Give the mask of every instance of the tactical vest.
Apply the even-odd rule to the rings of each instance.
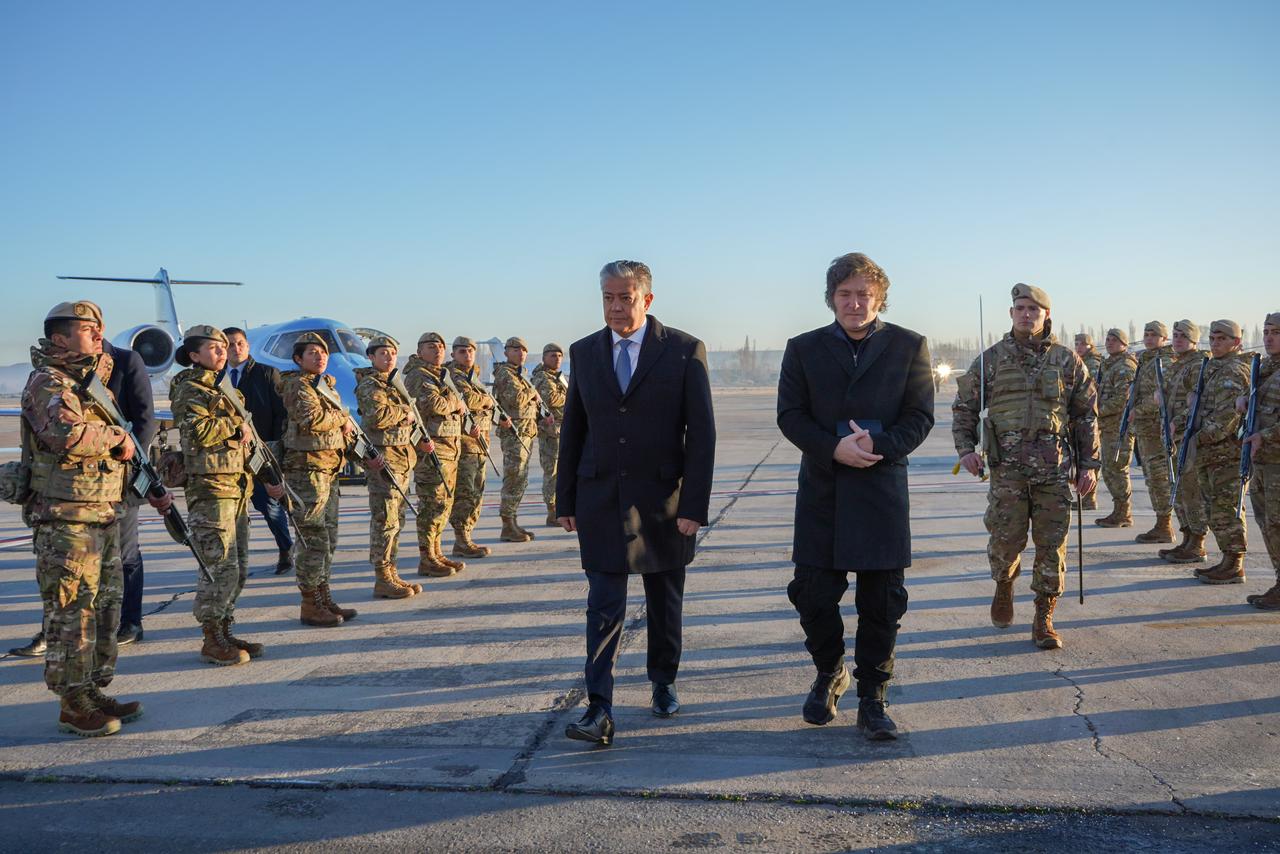
[[[31,462],[31,491],[47,500],[89,503],[117,503],[123,499],[127,463],[115,460],[110,455],[78,460],[69,460],[41,448],[33,435],[30,440]],[[83,416],[85,422],[102,424],[108,423],[93,406],[85,406]]]
[[[316,432],[290,418],[283,437],[283,444],[286,449],[302,451],[344,450],[347,444],[341,428]],[[306,386],[299,393],[314,396],[326,410],[338,411],[338,406],[317,391],[308,377],[301,374],[295,377],[290,377],[288,381],[296,382]],[[331,382],[329,375],[322,375],[319,382]]]
[[[457,412],[452,412],[446,415],[433,415],[425,420],[425,426],[430,436],[443,439],[453,439],[462,435],[462,415]],[[437,395],[443,398],[456,399],[443,381],[442,377],[427,370],[426,375],[426,382],[431,385]],[[442,366],[441,371],[446,370]]]
[[[538,409],[536,401],[530,393],[534,390],[531,383],[515,368],[508,365],[500,365],[495,368],[495,373],[500,370],[507,376],[509,382],[521,392],[519,405],[516,411],[507,411],[508,416],[517,420],[536,420],[538,413]]]
[[[246,463],[244,443],[234,435],[211,447],[189,447],[180,425],[180,435],[182,440],[183,467],[188,475],[206,475],[239,474],[244,472]],[[195,376],[180,376],[174,379],[183,386],[194,386],[196,391],[204,401],[210,415],[220,418],[238,418],[238,414],[232,405],[219,390],[208,386]],[[189,389],[180,387],[175,394],[171,389],[171,397],[190,393]]]
[[[412,415],[413,402],[403,398],[397,389],[381,375],[369,374],[361,377],[361,382],[376,383],[386,394],[390,402],[403,412],[402,422],[395,426],[384,429],[377,428],[361,414],[361,424],[371,441],[378,447],[401,446],[411,445],[412,424],[407,421]]]
[[[1049,434],[1066,438],[1068,421],[1067,402],[1069,391],[1065,386],[1062,368],[1053,358],[1054,347],[1050,346],[1039,358],[1032,374],[1025,373],[1019,363],[1017,345],[1002,340],[994,346],[996,358],[991,374],[988,416],[997,435],[1013,432],[1020,432],[1025,440],[1033,439],[1040,434]]]

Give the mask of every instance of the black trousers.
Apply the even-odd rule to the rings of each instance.
[[[254,507],[263,517],[281,552],[288,551],[292,546],[292,538],[286,513],[283,504],[268,495],[265,484],[262,480],[255,478],[254,490],[251,496],[251,502]]]
[[[590,702],[601,705],[612,715],[614,676],[626,609],[628,574],[586,572],[589,585],[587,607],[585,680]],[[647,654],[647,677],[653,682],[670,683],[676,679],[682,648],[682,609],[686,569],[680,569],[642,575],[646,601],[648,645]]]
[[[900,620],[907,610],[908,596],[904,584],[904,569],[856,572],[855,603],[858,615],[854,655],[854,673],[858,696],[883,698],[887,684],[892,678],[896,640]],[[835,672],[841,665],[845,652],[844,625],[840,612],[840,600],[849,585],[847,571],[797,564],[793,579],[788,586],[788,597],[798,611],[806,637],[805,646],[819,672]]]
[[[123,596],[120,623],[141,626],[142,614],[142,602],[144,590],[144,567],[139,545],[138,528],[138,517],[139,507],[126,501],[119,505],[118,519],[119,523],[119,544],[123,573]]]

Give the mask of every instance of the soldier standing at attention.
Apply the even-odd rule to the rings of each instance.
[[[991,607],[992,624],[1003,629],[1013,623],[1014,581],[1020,573],[1020,561],[1030,523],[1035,552],[1032,588],[1036,594],[1032,639],[1041,650],[1063,647],[1051,621],[1057,599],[1064,592],[1066,539],[1070,529],[1072,456],[1077,469],[1076,490],[1085,495],[1094,488],[1099,465],[1096,389],[1081,360],[1052,336],[1050,297],[1040,288],[1021,283],[1013,287],[1012,330],[982,355],[960,379],[953,408],[953,434],[962,467],[977,477],[982,471],[983,459],[979,452],[980,382],[984,383],[987,412],[982,433],[991,466],[989,500],[984,522],[991,536],[987,551],[996,590]]]
[[[501,421],[497,430],[503,452],[503,482],[500,505],[502,523],[501,540],[509,542],[523,542],[534,539],[533,533],[519,526],[517,522],[518,509],[526,491],[532,439],[537,435],[538,392],[523,374],[523,366],[529,349],[521,337],[510,337],[505,344],[506,362],[494,364],[494,394],[510,421]]]
[[[339,476],[347,447],[354,435],[354,427],[338,399],[335,378],[325,373],[329,352],[323,337],[311,332],[301,334],[293,346],[292,359],[299,369],[282,373],[282,393],[289,421],[283,439],[285,454],[282,463],[286,481],[304,505],[296,511],[299,530],[306,543],[296,558],[296,576],[301,595],[300,621],[311,626],[335,627],[358,616],[356,610],[341,608],[333,599],[329,583],[338,534]]]
[[[1174,365],[1166,375],[1164,394],[1172,424],[1172,434],[1180,447],[1189,412],[1189,396],[1195,385],[1204,354],[1197,346],[1200,334],[1199,326],[1185,319],[1176,322],[1173,327],[1172,346],[1174,354]],[[1178,519],[1183,540],[1177,547],[1159,550],[1159,556],[1170,563],[1193,563],[1205,560],[1204,540],[1207,534],[1207,519],[1201,503],[1198,480],[1191,468],[1184,472],[1180,472],[1174,509]]]
[[[462,399],[472,418],[472,431],[462,433],[455,495],[449,521],[455,533],[452,555],[456,557],[481,558],[490,555],[490,548],[473,542],[471,534],[479,520],[486,481],[485,465],[492,431],[494,402],[475,369],[475,340],[459,335],[453,342],[452,361],[446,364],[446,376]]]
[[[1091,335],[1082,332],[1076,334],[1074,341],[1076,354],[1080,357],[1090,375],[1097,385],[1100,377],[1099,371],[1103,358],[1096,349]],[[1082,510],[1097,510],[1097,489],[1087,495],[1082,497]]]
[[[532,383],[551,416],[539,419],[537,426],[540,465],[543,473],[542,491],[547,511],[546,525],[550,527],[560,527],[557,518],[555,500],[560,427],[564,416],[564,407],[567,395],[567,383],[560,370],[563,359],[563,348],[555,343],[548,343],[543,347],[542,362],[531,372]]]
[[[32,528],[37,579],[43,603],[47,645],[44,674],[47,687],[60,697],[59,730],[82,736],[109,736],[143,713],[139,702],[121,703],[101,693],[114,676],[123,585],[117,514],[124,492],[128,459],[133,458],[134,446],[123,430],[106,422],[80,389],[95,372],[105,385],[113,369],[112,357],[102,354],[102,313],[89,300],[56,305],[44,320],[44,336],[31,351],[32,372],[22,394],[21,438],[31,457],[30,494],[23,507],[23,521]]]
[[[1155,395],[1159,382],[1156,360],[1160,360],[1162,373],[1167,377],[1173,366],[1173,350],[1167,343],[1169,330],[1161,321],[1150,321],[1144,328],[1143,342],[1145,349],[1140,355],[1132,420],[1132,426],[1148,492],[1156,519],[1152,528],[1136,537],[1135,541],[1141,543],[1173,543],[1171,485],[1169,473],[1169,452],[1164,448],[1160,418],[1160,408]]]
[[[1251,445],[1253,471],[1250,483],[1250,491],[1255,521],[1259,526],[1275,572],[1276,583],[1264,593],[1251,595],[1246,598],[1247,603],[1264,610],[1280,610],[1280,369],[1280,311],[1266,315],[1263,338],[1266,355],[1260,366],[1255,431],[1244,440]],[[1246,400],[1239,400],[1239,409],[1245,409]]]
[[[406,512],[402,490],[407,492],[417,458],[411,439],[414,425],[414,402],[399,391],[394,382],[399,343],[387,336],[376,336],[367,345],[366,350],[373,367],[356,369],[357,384],[356,392],[362,427],[385,461],[385,469],[367,479],[370,508],[370,561],[375,577],[374,598],[405,599],[422,592],[421,584],[404,582],[397,572],[398,543]]]
[[[412,360],[412,376],[406,373],[406,385],[414,396],[418,412],[433,445],[435,455],[424,453],[415,467],[415,483],[419,498],[417,525],[420,557],[418,574],[422,576],[447,577],[463,570],[466,563],[444,557],[440,540],[451,510],[457,479],[462,417],[465,407],[461,399],[449,386],[444,377],[446,346],[443,336],[435,332],[427,332],[420,337],[417,358]]]
[[[1132,526],[1130,466],[1134,441],[1132,432],[1127,433],[1122,444],[1120,438],[1120,424],[1131,384],[1137,369],[1137,359],[1127,351],[1128,341],[1127,333],[1118,327],[1107,331],[1105,346],[1108,354],[1098,373],[1098,420],[1101,439],[1102,459],[1102,476],[1113,501],[1113,510],[1109,515],[1096,519],[1095,524],[1104,527],[1127,527]]]
[[[1238,511],[1239,468],[1242,448],[1236,436],[1242,418],[1236,408],[1236,397],[1248,394],[1250,370],[1239,354],[1242,330],[1235,321],[1218,319],[1210,325],[1210,347],[1212,358],[1206,367],[1203,392],[1199,403],[1198,424],[1190,427],[1195,433],[1196,451],[1195,466],[1201,494],[1201,504],[1222,555],[1221,562],[1209,568],[1197,568],[1196,573],[1200,581],[1209,584],[1227,584],[1242,583],[1246,580],[1244,566],[1247,538],[1244,515]],[[1193,391],[1197,377],[1189,372],[1187,381]]]

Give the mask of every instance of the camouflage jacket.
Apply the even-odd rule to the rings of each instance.
[[[1194,387],[1202,358],[1208,354],[1194,348],[1180,355],[1175,354],[1172,368],[1166,374],[1166,384],[1163,393],[1167,402],[1174,440],[1179,442],[1189,414],[1189,396]],[[1189,382],[1185,375],[1191,373]]]
[[[1096,384],[1099,377],[1099,370],[1103,361],[1104,357],[1096,350],[1091,349],[1086,355],[1081,357],[1086,369],[1094,379]]]
[[[1137,385],[1135,401],[1132,417],[1132,425],[1135,430],[1152,431],[1160,430],[1160,408],[1154,396],[1158,387],[1158,373],[1155,361],[1158,357],[1166,382],[1173,365],[1173,352],[1171,346],[1166,345],[1154,350],[1145,350],[1138,355]]]
[[[1129,389],[1137,368],[1137,359],[1127,351],[1116,355],[1109,355],[1103,363],[1100,374],[1101,379],[1098,385],[1098,412],[1100,425],[1105,429],[1118,431],[1119,423],[1128,400]]]
[[[416,394],[415,402],[425,428],[435,444],[437,456],[443,460],[456,459],[460,453],[462,429],[462,414],[456,410],[460,399],[443,379],[445,368],[432,366],[420,361],[419,374],[421,381]]]
[[[554,426],[549,427],[538,419],[538,435],[551,438],[558,437],[563,420],[565,403],[567,398],[567,383],[562,372],[548,370],[544,364],[540,364],[533,370],[531,378],[533,385],[552,414],[555,422]]]
[[[1234,352],[1220,358],[1211,358],[1205,369],[1203,393],[1199,405],[1197,418],[1199,426],[1196,436],[1196,466],[1238,464],[1242,448],[1235,435],[1242,419],[1236,408],[1236,398],[1248,393],[1249,369]],[[1186,387],[1189,393],[1194,392],[1198,371],[1184,374]]]
[[[981,365],[985,365],[984,383],[987,415],[984,419],[983,442],[991,465],[1012,465],[1033,477],[1070,477],[1072,448],[1079,449],[1081,468],[1100,468],[1096,386],[1078,356],[1047,332],[1039,338],[1020,342],[1011,332],[985,352],[958,380],[957,396],[953,404],[953,439],[961,457],[973,451],[977,445],[980,413],[979,377]]]
[[[523,374],[522,369],[507,362],[494,364],[493,371],[494,379],[493,383],[494,395],[500,405],[513,422],[513,426],[517,434],[522,437],[531,437],[537,434],[536,426],[538,411],[537,403],[538,393],[532,384]]]
[[[380,372],[374,367],[356,369],[357,385],[355,390],[362,427],[373,443],[382,448],[409,445],[414,423],[413,401],[407,398],[392,384],[390,372]]]
[[[94,371],[106,385],[114,365],[110,355],[80,356],[60,348],[43,338],[31,351],[32,370],[22,394],[21,405],[25,439],[32,452],[32,496],[24,507],[24,520],[27,525],[55,521],[106,525],[116,519],[115,505],[123,500],[128,465],[118,460],[119,448],[128,441],[126,431],[107,422],[105,416],[90,403],[80,387]]]
[[[1262,435],[1262,447],[1253,460],[1259,464],[1273,464],[1280,463],[1280,357],[1263,357],[1260,367],[1255,430]]]
[[[330,390],[336,389],[336,380],[328,374],[318,377],[295,370],[281,374],[281,393],[288,418],[288,422],[283,439],[285,458],[281,463],[285,468],[296,471],[321,471],[335,473],[341,468],[347,443],[342,429],[348,418],[346,412],[316,390],[315,382],[325,382]]]
[[[494,401],[481,381],[475,368],[465,370],[452,361],[445,366],[464,403],[470,412],[475,425],[480,431],[480,437],[476,438],[464,433],[461,438],[461,452],[469,454],[483,454],[488,444],[493,424]]]
[[[238,434],[244,421],[217,385],[217,373],[197,366],[178,372],[171,382],[170,395],[175,423],[178,427],[184,467],[188,477],[187,491],[189,496],[196,490],[216,498],[237,498],[252,489],[252,478],[246,477],[247,447]]]

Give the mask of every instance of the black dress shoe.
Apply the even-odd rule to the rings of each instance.
[[[593,704],[588,706],[587,711],[580,720],[566,727],[565,734],[570,739],[586,741],[609,747],[612,742],[615,729],[612,719],[602,706]]]
[[[665,718],[673,716],[681,708],[676,692],[674,683],[660,683],[654,682],[652,689],[652,700],[651,711],[656,716]]]
[[[881,700],[868,697],[860,698],[857,720],[857,727],[863,731],[869,740],[893,740],[897,738],[897,728],[895,724],[885,711],[885,703]]]
[[[13,655],[25,657],[36,657],[44,655],[47,649],[47,645],[44,633],[42,632],[36,634],[28,645],[23,646],[10,649],[9,653]]]
[[[829,673],[819,672],[813,684],[803,707],[802,716],[805,722],[815,725],[824,725],[832,721],[837,715],[837,705],[839,700],[849,687],[851,680],[848,668],[841,664],[839,672]]]
[[[122,646],[143,640],[144,634],[141,626],[134,624],[122,624],[117,634],[117,645]]]
[[[294,567],[296,547],[296,543],[289,548],[280,551],[278,561],[274,573],[276,575],[283,575],[293,571]]]

